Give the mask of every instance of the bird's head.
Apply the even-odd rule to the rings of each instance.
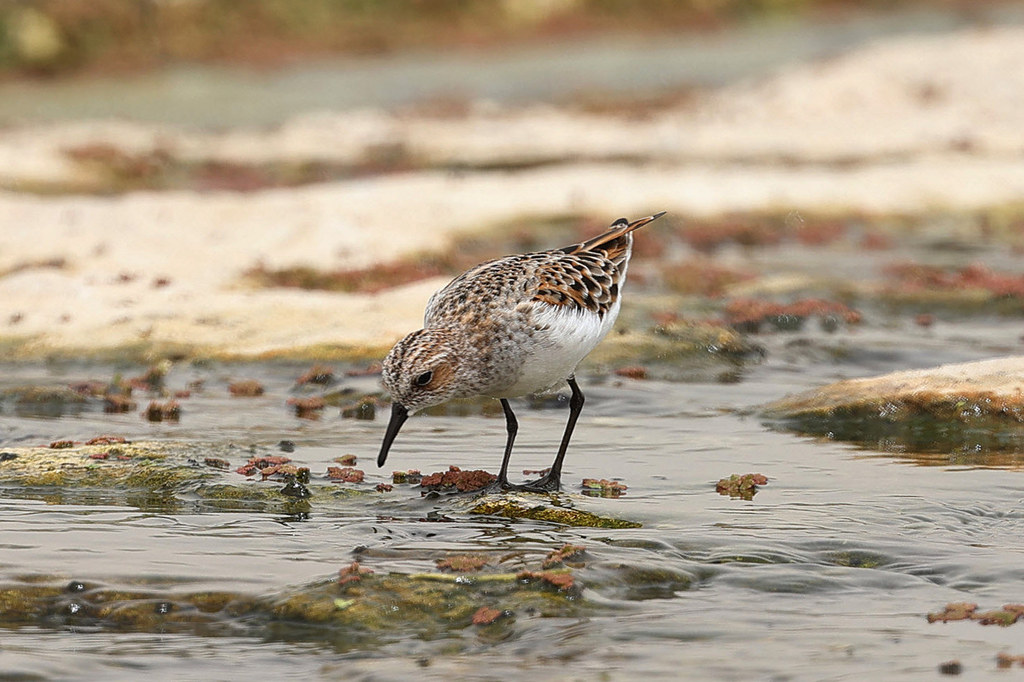
[[[422,329],[408,335],[394,346],[383,362],[382,381],[392,398],[392,412],[378,459],[378,466],[383,466],[394,438],[408,417],[425,408],[445,402],[459,394],[462,383],[459,376],[462,366],[459,360],[459,351],[454,346],[451,334],[444,329]]]

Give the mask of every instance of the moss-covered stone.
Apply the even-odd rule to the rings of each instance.
[[[496,608],[502,613],[528,612],[553,617],[571,617],[594,608],[586,603],[570,569],[471,574],[375,572],[356,563],[341,570],[339,579],[321,580],[268,595],[249,595],[227,591],[182,592],[179,585],[152,580],[112,586],[60,576],[26,576],[11,584],[0,586],[0,626],[39,624],[62,627],[87,625],[93,628],[141,632],[190,632],[204,635],[231,634],[243,629],[255,636],[267,637],[286,629],[293,640],[308,626],[313,637],[337,639],[364,647],[406,637],[432,638],[474,626],[474,615],[483,607]],[[507,618],[502,627],[513,627],[514,618]]]
[[[469,512],[476,514],[501,516],[512,519],[521,518],[559,523],[563,525],[601,528],[640,528],[642,523],[602,516],[574,508],[539,505],[527,505],[517,498],[500,497],[498,498],[486,498],[475,505]]]
[[[201,451],[201,446],[163,443],[124,443],[126,444],[81,446],[60,449],[40,448],[8,448],[4,450],[18,456],[0,463],[0,484],[11,486],[38,487],[142,489],[153,492],[171,492],[206,479],[211,474],[187,462],[192,453]]]

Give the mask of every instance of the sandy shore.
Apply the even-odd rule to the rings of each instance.
[[[1024,183],[1024,29],[1005,28],[880,42],[837,60],[795,67],[763,81],[733,86],[669,108],[643,114],[596,115],[541,106],[509,111],[482,104],[446,117],[381,112],[311,113],[274,130],[235,130],[213,133],[110,120],[0,130],[0,274],[0,338],[10,355],[26,356],[152,346],[234,356],[256,355],[322,347],[377,348],[418,325],[424,302],[441,281],[428,281],[371,295],[251,289],[241,275],[255,265],[361,266],[448,247],[452,236],[532,215],[583,214],[604,220],[665,210],[683,216],[762,210],[844,211],[916,213],[947,209],[982,209],[1021,201]],[[355,163],[382,148],[398,149],[422,170],[250,193],[137,192],[107,197],[65,193],[94,184],[91,170],[68,156],[67,149],[98,144],[137,154],[158,150],[177,159],[258,163],[321,161]],[[18,191],[27,187],[65,190],[45,195]],[[516,165],[520,170],[480,170],[494,165]],[[458,173],[437,168],[465,165]]]

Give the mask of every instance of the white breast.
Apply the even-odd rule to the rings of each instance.
[[[510,397],[534,393],[550,388],[571,376],[580,362],[592,351],[611,329],[619,312],[620,303],[618,299],[603,317],[586,310],[573,309],[567,306],[556,306],[540,302],[533,302],[533,318],[537,331],[522,344],[523,362],[521,372],[513,385],[495,392],[495,397]]]

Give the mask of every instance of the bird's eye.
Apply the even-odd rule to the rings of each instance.
[[[425,386],[430,383],[433,377],[432,371],[426,371],[418,376],[414,381],[415,385],[420,387]]]

